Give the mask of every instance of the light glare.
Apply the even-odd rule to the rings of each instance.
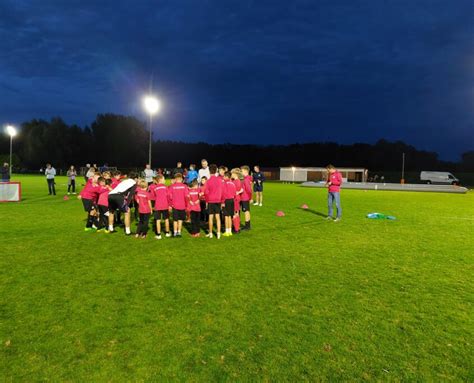
[[[152,96],[146,96],[143,101],[143,104],[145,109],[150,115],[154,115],[155,114],[159,111],[161,106],[160,101],[156,98]]]
[[[7,125],[6,127],[6,131],[9,136],[12,137],[16,136],[17,132],[16,128],[15,127],[11,125]]]

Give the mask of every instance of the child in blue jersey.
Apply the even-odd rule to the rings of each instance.
[[[198,172],[194,169],[196,169],[196,165],[195,164],[191,164],[187,173],[186,178],[186,184],[191,185],[192,182],[196,179],[198,179]]]
[[[252,176],[254,185],[254,191],[256,195],[256,199],[254,205],[257,206],[263,206],[263,184],[265,180],[265,176],[264,175],[260,170],[259,166],[257,165],[255,166],[254,167],[254,171]]]

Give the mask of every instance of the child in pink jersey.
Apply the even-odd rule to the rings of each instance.
[[[221,233],[221,221],[220,217],[223,193],[224,185],[223,177],[222,179],[218,174],[217,167],[215,164],[209,166],[210,173],[210,177],[206,183],[205,196],[208,207],[209,217],[209,232],[207,235],[208,238],[213,238],[213,223],[215,218],[216,223],[217,235],[217,239],[220,239]]]
[[[169,198],[173,213],[173,221],[174,237],[181,237],[182,225],[183,222],[186,218],[186,208],[189,197],[188,187],[183,183],[183,176],[181,173],[177,173],[174,178],[174,183],[168,188],[169,192]]]
[[[99,183],[100,187],[98,200],[97,204],[98,208],[99,219],[98,232],[107,231],[108,225],[108,214],[109,216],[108,207],[108,196],[111,189],[112,191],[112,179],[106,179],[102,180],[100,179]]]
[[[241,199],[240,203],[242,211],[244,212],[245,224],[242,230],[250,230],[251,227],[250,222],[251,217],[250,212],[250,203],[252,199],[252,178],[249,174],[251,169],[247,166],[241,166],[241,170],[243,178],[243,191],[241,194]]]
[[[152,190],[152,198],[154,201],[154,216],[156,223],[156,229],[157,235],[154,237],[157,239],[162,239],[161,230],[161,221],[164,220],[165,226],[165,236],[170,237],[169,208],[170,208],[168,188],[165,183],[164,175],[160,174],[155,177],[155,184],[151,186]]]
[[[191,183],[189,189],[189,207],[191,222],[191,235],[194,237],[200,237],[200,216],[201,212],[200,201],[200,192],[199,185],[197,179],[194,179]]]
[[[151,215],[152,209],[151,196],[148,190],[148,184],[145,180],[141,180],[138,184],[138,188],[136,189],[135,198],[136,203],[138,204],[139,220],[137,227],[136,237],[146,238],[149,227],[149,220]]]
[[[235,186],[236,190],[236,194],[234,200],[234,214],[232,219],[234,231],[236,234],[240,233],[240,203],[241,195],[243,191],[242,184],[240,180],[240,174],[241,176],[240,168],[232,169],[231,178]]]

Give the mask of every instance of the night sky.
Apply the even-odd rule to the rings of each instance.
[[[163,102],[163,110],[155,125],[155,138],[195,141],[271,144],[316,141],[336,141],[341,143],[374,142],[380,138],[405,141],[422,149],[438,151],[443,159],[458,159],[461,152],[474,148],[474,0],[347,0],[303,1],[289,0],[93,1],[49,1],[1,0],[0,5],[0,123],[19,123],[34,118],[62,117],[67,123],[89,125],[98,113],[109,112],[134,115],[145,120],[140,98],[151,86]]]

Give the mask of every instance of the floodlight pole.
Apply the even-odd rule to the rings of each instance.
[[[405,170],[405,154],[403,151],[402,156],[402,169],[401,184],[404,184],[405,182],[405,176],[404,178]]]
[[[12,148],[13,138],[13,134],[10,134],[10,165],[9,165],[10,179],[12,176]]]
[[[149,113],[149,150],[148,163],[150,166],[151,169],[152,150],[152,113]]]

